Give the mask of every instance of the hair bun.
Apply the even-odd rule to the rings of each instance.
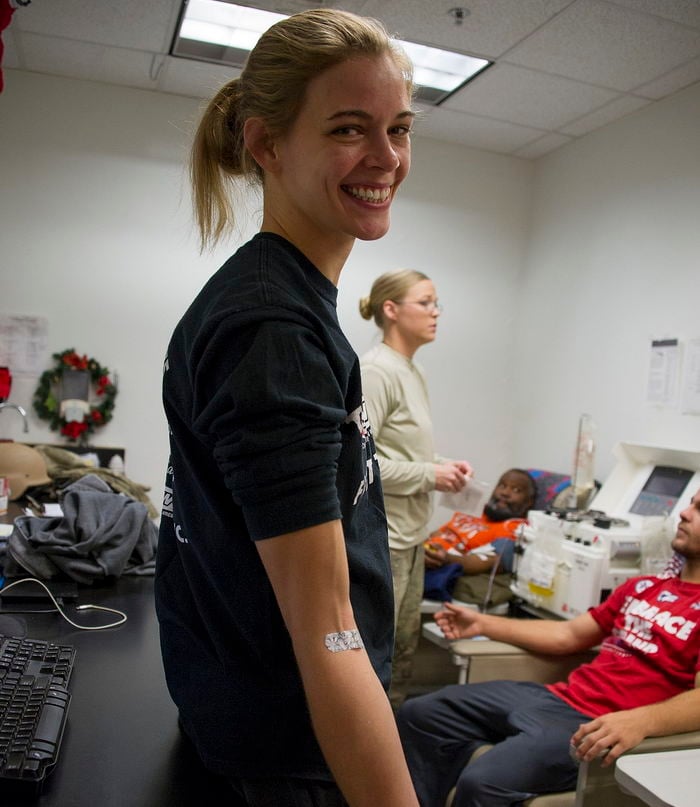
[[[364,319],[368,320],[372,318],[372,311],[371,300],[369,296],[365,296],[359,300],[359,310],[361,315]]]

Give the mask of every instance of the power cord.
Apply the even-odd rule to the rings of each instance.
[[[127,621],[127,615],[123,612],[117,609],[107,607],[93,604],[77,605],[75,609],[79,611],[92,610],[97,610],[118,615],[119,619],[116,621],[105,625],[97,626],[88,626],[80,625],[71,620],[60,606],[57,600],[46,584],[40,580],[35,578],[23,578],[3,586],[0,590],[0,597],[12,588],[23,583],[34,583],[39,585],[46,593],[55,606],[55,610],[60,614],[62,618],[72,626],[81,630],[102,630],[119,626]]]

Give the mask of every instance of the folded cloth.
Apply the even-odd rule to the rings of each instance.
[[[155,553],[157,541],[157,527],[149,517],[146,505],[114,491],[97,475],[85,475],[65,488],[60,496],[63,516],[48,518],[21,516],[15,519],[13,531],[8,540],[4,571],[6,576],[32,575],[46,580],[63,573],[78,582],[89,584],[101,579],[128,574],[153,574],[155,567]]]
[[[44,445],[38,445],[34,447],[42,456],[46,464],[48,476],[59,486],[66,486],[70,483],[87,475],[97,476],[104,480],[112,490],[125,494],[147,506],[150,518],[157,518],[159,514],[148,495],[149,488],[128,478],[124,475],[107,468],[95,467],[87,462],[81,457],[65,449],[54,446]]]
[[[457,579],[462,575],[463,571],[461,564],[457,563],[449,563],[437,568],[431,569],[426,569],[424,580],[424,597],[428,599],[437,600],[443,602],[448,602],[453,600],[453,592]]]

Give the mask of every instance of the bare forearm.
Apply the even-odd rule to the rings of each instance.
[[[515,619],[488,615],[480,615],[479,620],[482,634],[491,639],[517,645],[532,652],[552,655],[565,654],[577,651],[588,645],[578,643],[569,629],[569,623],[550,620]]]
[[[671,734],[700,730],[700,690],[696,688],[690,691],[682,693],[668,700],[636,709],[641,724],[645,725],[645,736],[665,736]]]
[[[341,523],[334,521],[259,542],[258,549],[273,587],[290,635],[302,679],[315,733],[326,760],[350,807],[418,807],[389,703],[364,649],[349,649],[329,653],[324,640],[331,632],[357,630],[349,597],[348,566]]]
[[[413,789],[389,703],[364,651],[352,650],[331,655],[324,650],[328,658],[314,654],[300,664],[315,733],[328,764],[350,807],[417,807],[418,803]]]
[[[603,637],[603,632],[590,614],[583,614],[569,621],[515,619],[482,614],[448,602],[435,616],[436,621],[446,637],[451,640],[474,637],[480,635],[499,641],[516,645],[532,652],[553,655],[570,653],[595,646]]]

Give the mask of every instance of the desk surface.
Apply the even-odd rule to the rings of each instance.
[[[93,603],[120,609],[129,615],[126,624],[103,631],[81,631],[70,626],[57,614],[10,614],[0,609],[0,630],[20,635],[76,646],[77,655],[71,685],[72,699],[58,763],[46,780],[41,794],[10,792],[0,780],[0,803],[5,807],[174,807],[226,803],[226,786],[205,771],[178,730],[177,711],[168,694],[161,663],[157,623],[153,602],[153,578],[124,576],[111,586],[80,589],[79,604]],[[113,615],[96,611],[76,612],[68,606],[67,614],[79,624],[103,624],[114,620]]]
[[[700,749],[688,749],[684,750],[622,755],[616,763],[615,777],[619,785],[652,807],[697,807],[698,802],[697,787],[697,772],[700,765]]]

